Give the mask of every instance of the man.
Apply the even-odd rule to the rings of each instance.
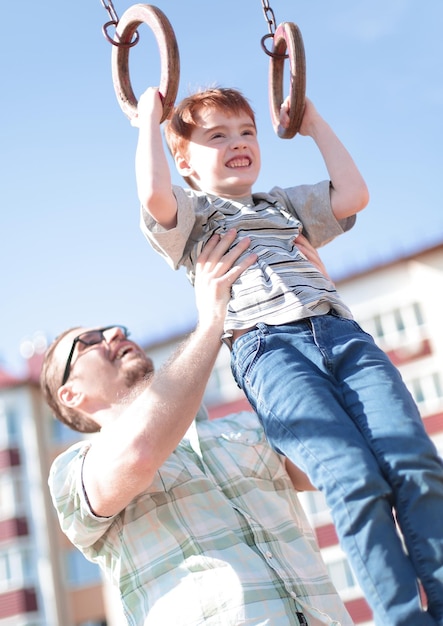
[[[199,321],[196,330],[158,374],[153,374],[153,364],[140,347],[127,339],[126,329],[118,326],[99,329],[73,328],[59,337],[48,350],[42,372],[42,389],[57,416],[78,431],[101,431],[92,440],[79,442],[57,458],[51,469],[49,485],[63,531],[87,558],[98,563],[119,592],[127,623],[131,626],[236,626],[349,625],[353,624],[325,571],[313,534],[300,507],[291,479],[299,490],[310,485],[294,465],[286,468],[282,459],[268,446],[257,417],[249,412],[209,422],[200,406],[206,384],[218,352],[231,284],[255,259],[254,254],[235,264],[250,243],[247,237],[227,253],[237,233],[230,231],[222,238],[212,238],[199,257],[196,273],[196,293]]]

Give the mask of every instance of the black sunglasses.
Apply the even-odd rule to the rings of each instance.
[[[129,331],[125,326],[119,325],[113,325],[84,332],[75,337],[73,341],[69,355],[67,359],[66,365],[63,376],[61,386],[65,384],[69,376],[71,363],[75,348],[78,342],[86,346],[90,346],[98,344],[105,340],[104,333],[109,330],[117,328],[120,329],[126,338],[129,336]]]

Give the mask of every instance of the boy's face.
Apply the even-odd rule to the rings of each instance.
[[[198,116],[198,125],[194,130],[191,136],[186,155],[177,157],[176,162],[179,172],[184,176],[192,176],[200,189],[223,197],[234,198],[240,198],[251,195],[253,185],[258,178],[261,162],[256,129],[251,118],[245,113],[227,115],[223,112],[216,109],[202,109]]]

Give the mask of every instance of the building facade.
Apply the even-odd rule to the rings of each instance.
[[[0,626],[106,626],[106,597],[98,567],[86,561],[61,533],[50,498],[47,482],[49,467],[56,454],[78,439],[78,435],[53,419],[42,398],[36,376],[31,374],[26,380],[16,380],[0,372]]]

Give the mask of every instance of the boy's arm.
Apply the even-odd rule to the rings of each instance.
[[[306,98],[305,103],[305,108],[299,134],[306,136],[310,136],[316,143],[323,157],[331,182],[331,202],[332,210],[337,220],[343,219],[359,212],[368,204],[369,196],[366,184],[351,156],[329,125],[320,115],[311,101]],[[283,127],[290,120],[287,114],[288,108],[288,99],[282,104],[281,121]]]
[[[166,229],[175,228],[177,221],[177,206],[175,197],[172,191],[172,185],[170,171],[164,148],[160,125],[160,121],[163,109],[161,99],[157,88],[149,87],[139,99],[137,114],[132,123],[139,128],[139,132],[135,163],[136,177],[138,196],[141,203],[155,220]]]

